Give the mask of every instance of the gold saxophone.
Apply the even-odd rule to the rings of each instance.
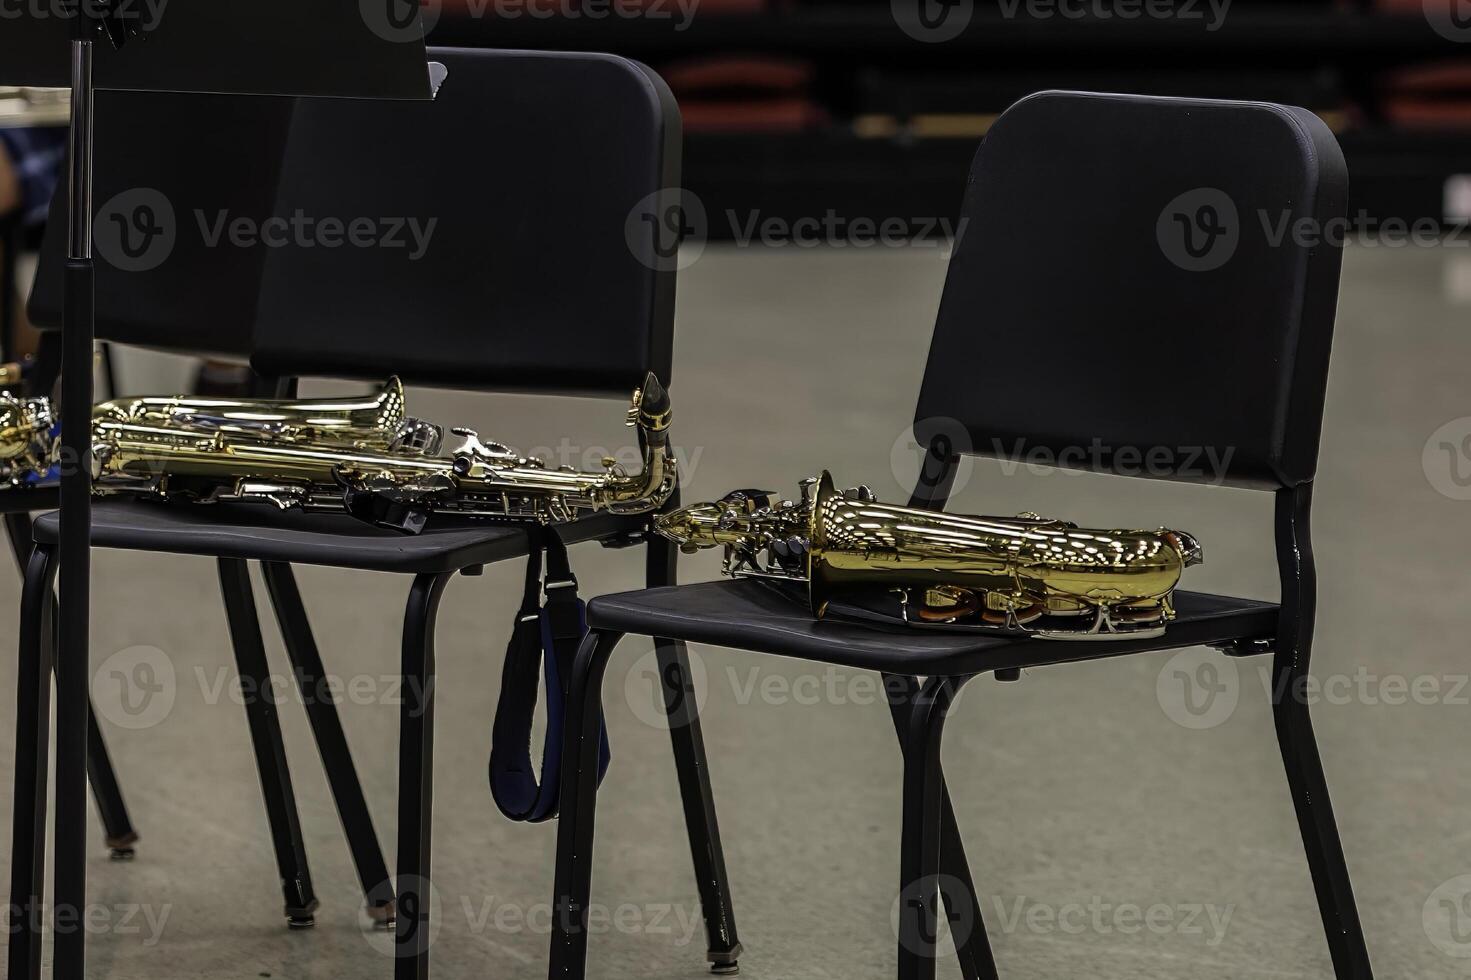
[[[1160,635],[1173,616],[1172,595],[1185,568],[1203,561],[1201,546],[1188,534],[1162,529],[1156,532],[1082,529],[1070,523],[1026,515],[1016,518],[966,516],[879,503],[866,487],[839,492],[828,473],[802,482],[800,501],[776,501],[765,491],[737,491],[716,502],[693,505],[656,518],[655,529],[688,552],[723,546],[726,575],[806,582],[812,612],[823,617],[831,601],[879,591],[898,592],[903,618],[914,625],[988,628],[1052,639],[1109,639]]]
[[[431,514],[498,520],[560,524],[596,511],[635,515],[659,509],[677,485],[677,466],[667,439],[671,416],[669,395],[652,373],[633,397],[627,423],[638,428],[643,448],[643,471],[630,475],[610,457],[596,473],[552,467],[466,429],[451,429],[449,442],[440,426],[406,416],[402,385],[393,378],[376,395],[360,399],[238,400],[179,396],[129,399],[101,403],[93,409],[93,492],[203,501],[266,501],[283,508],[346,512],[375,524],[411,533],[422,530]],[[60,442],[49,400],[0,394],[0,474],[15,486],[36,482],[59,465]]]

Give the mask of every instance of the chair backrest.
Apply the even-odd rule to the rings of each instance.
[[[276,213],[373,220],[384,230],[394,219],[417,219],[422,255],[410,222],[399,234],[404,247],[355,249],[287,246],[269,254],[253,361],[264,373],[376,377],[395,371],[407,381],[479,389],[627,394],[651,369],[667,382],[672,354],[675,268],[654,254],[654,228],[639,218],[679,183],[681,123],[671,92],[655,74],[634,62],[606,55],[436,49],[430,57],[448,66],[448,76],[434,103],[302,102],[294,120]]]
[[[1308,484],[1315,474],[1345,225],[1347,180],[1344,158],[1328,127],[1306,110],[1267,104],[1046,91],[1018,102],[996,122],[974,161],[964,205],[962,236],[951,262],[916,415],[916,435],[943,457],[969,453],[1120,474],[1278,490]]]
[[[230,247],[202,234],[198,222],[221,214],[257,220],[272,213],[294,99],[99,91],[96,95],[95,207],[96,325],[99,339],[175,352],[249,356],[266,251]],[[53,198],[29,309],[31,318],[41,328],[58,329],[61,325],[67,229],[65,184]]]
[[[409,382],[484,390],[522,390],[626,396],[651,369],[667,382],[672,356],[675,268],[655,253],[654,229],[638,213],[655,209],[679,183],[681,128],[675,100],[658,77],[637,63],[606,55],[431,49],[429,56],[449,69],[435,102],[252,99],[101,93],[96,198],[101,206],[129,188],[160,190],[171,206],[177,232],[164,261],[138,272],[115,268],[100,240],[97,296],[99,337],[158,348],[246,354],[264,375],[380,378],[395,372]],[[39,323],[59,323],[65,221],[53,220],[31,310]],[[247,226],[243,246],[230,229],[238,218]]]

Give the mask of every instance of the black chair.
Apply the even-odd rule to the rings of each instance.
[[[94,709],[89,704],[87,721],[88,777],[104,828],[106,845],[114,859],[124,860],[133,858],[139,837],[126,806]],[[0,502],[0,514],[20,569],[23,574],[33,545],[32,514],[56,509],[58,496],[53,488],[6,495]],[[130,341],[183,353],[232,351],[235,347],[227,321],[216,321],[211,338],[205,341],[195,320],[178,331],[145,330],[141,333],[124,331]],[[0,272],[0,342],[4,348],[0,359],[9,360],[14,299],[13,253],[25,238],[13,221],[0,228],[5,247],[4,267]],[[46,337],[37,358],[34,375],[26,383],[35,392],[49,392],[58,366],[59,338]],[[107,392],[116,392],[109,345],[101,344]],[[29,773],[33,762],[24,742],[18,742],[18,778]],[[59,194],[50,220],[53,228],[64,226],[65,211]],[[19,731],[31,731],[29,705],[21,703],[17,723]],[[101,339],[119,339],[116,321],[101,332]],[[44,266],[59,283],[59,263],[53,260]],[[247,154],[227,154],[225,158],[256,163]],[[53,233],[52,246],[60,246],[61,238]],[[279,105],[270,111],[285,120]],[[252,172],[244,169],[237,175],[243,178]],[[13,868],[13,876],[23,873],[23,868]],[[13,887],[19,887],[19,877],[13,877]]]
[[[625,399],[649,369],[667,380],[672,358],[674,279],[672,264],[659,260],[650,228],[628,222],[637,205],[678,183],[680,124],[674,101],[659,78],[638,64],[607,56],[437,50],[451,77],[433,104],[299,102],[294,112],[271,214],[392,215],[438,219],[426,253],[410,261],[404,249],[314,249],[292,244],[265,255],[260,303],[251,305],[253,366],[286,383],[304,374],[377,379],[396,372],[410,383]],[[294,562],[412,574],[403,632],[395,976],[403,980],[428,974],[427,936],[433,746],[434,620],[443,591],[455,573],[475,574],[487,563],[528,555],[530,539],[522,526],[438,525],[410,538],[346,518],[230,506],[188,508],[106,500],[95,507],[93,541],[102,547],[216,556],[241,662],[265,669],[245,562],[260,561],[288,643],[317,677],[323,672],[289,568]],[[710,942],[709,957],[716,968],[734,968],[739,950],[698,725],[676,725],[672,736]],[[257,743],[286,884],[307,880],[286,770],[278,745]],[[650,536],[648,518],[596,516],[563,529],[567,543],[645,544],[650,583],[673,582],[674,551]],[[27,578],[23,657],[35,655],[37,602],[55,570],[56,522],[41,520]],[[57,847],[82,847],[84,829],[59,802],[76,787],[63,752],[58,762]],[[665,643],[658,650],[672,705],[689,681],[684,647]],[[57,725],[66,725],[85,678],[76,665],[62,664]],[[328,775],[351,766],[345,743],[317,730]],[[167,316],[187,323],[192,313],[176,296]],[[364,885],[386,897],[396,891],[385,876]],[[342,816],[366,811],[337,797]],[[43,799],[38,786],[27,785],[25,801]],[[39,869],[30,869],[34,898],[40,895]],[[335,725],[335,711],[326,703],[320,713]],[[370,823],[355,833],[372,840]]]
[[[941,730],[956,690],[979,673],[1013,680],[1022,668],[1207,644],[1235,655],[1273,652],[1279,691],[1294,691],[1308,670],[1315,611],[1315,578],[1308,526],[1341,258],[1339,249],[1270,243],[1258,227],[1258,212],[1325,224],[1346,213],[1344,158],[1326,127],[1308,112],[1268,105],[1048,92],[1024,100],[1000,117],[975,160],[963,211],[970,225],[951,263],[916,414],[916,436],[930,450],[912,505],[943,509],[962,454],[1017,458],[1043,448],[1060,464],[1119,474],[1138,472],[1141,460],[1168,460],[1144,475],[1268,490],[1276,494],[1276,541],[1283,588],[1280,605],[1186,592],[1163,638],[1081,643],[899,630],[812,618],[806,610],[759,581],[727,581],[601,597],[588,604],[589,633],[577,658],[568,706],[551,977],[583,977],[596,796],[595,761],[599,686],[616,643],[626,634],[666,637],[879,671],[885,676],[904,759],[899,977],[933,978],[938,894],[974,928],[955,937],[965,977],[997,976],[940,765]],[[1368,979],[1370,968],[1306,704],[1288,696],[1274,705],[1277,731],[1337,977]],[[1215,473],[1194,471],[1192,447],[1221,449],[1227,468]]]
[[[294,111],[290,100],[230,99],[224,115],[209,97],[105,93],[101,98],[108,113],[98,132],[106,174],[96,185],[104,200],[128,188],[168,186],[173,204],[181,209],[227,207],[245,214],[267,214],[276,194],[279,155]],[[245,357],[250,355],[254,305],[250,298],[263,256],[246,254],[228,261],[185,236],[158,269],[125,271],[99,263],[99,336],[106,340],[175,353]],[[47,722],[50,689],[43,679],[54,666],[49,602],[28,593],[26,610],[44,600],[40,630],[23,635],[17,718],[16,814],[13,830],[12,894],[19,904],[40,888],[40,842],[44,840],[44,781],[49,747],[35,726]],[[260,699],[247,699],[246,709],[275,844],[289,922],[296,927],[310,925],[316,901],[306,863],[275,708]],[[369,913],[392,916],[391,888],[383,897],[386,872],[335,712],[308,701],[313,730],[326,755],[338,746],[346,765],[330,767],[328,773],[369,898]],[[89,703],[87,768],[114,857],[130,857],[136,837]],[[65,219],[63,194],[55,199],[31,305],[32,317],[43,327],[58,326]],[[232,634],[240,676],[250,690],[262,690],[269,677],[252,602],[231,591],[237,579],[221,576],[232,624],[249,614]],[[272,599],[299,677],[321,677],[309,628],[291,589],[272,588]],[[39,489],[5,496],[5,524],[23,573],[33,556],[31,511],[55,509],[55,490]],[[22,975],[40,951],[32,935],[18,928],[10,953],[11,974]],[[55,370],[55,335],[45,335],[38,364],[39,389],[48,389]],[[40,659],[34,658],[37,636],[48,641]],[[23,616],[22,631],[36,627]],[[199,124],[180,128],[181,117]],[[48,518],[54,537],[56,516]]]

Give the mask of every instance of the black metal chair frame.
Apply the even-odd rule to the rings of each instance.
[[[262,562],[262,573],[317,743],[372,918],[391,924],[394,911],[392,886],[335,706],[310,696],[325,671],[289,564]],[[284,911],[291,927],[310,927],[317,902],[308,867],[275,704],[262,697],[246,697],[245,708],[284,895]],[[220,559],[219,572],[236,665],[245,690],[270,693],[269,670],[245,561]],[[106,843],[114,860],[132,859],[139,836],[132,823],[89,695],[87,709],[87,773],[106,833]],[[17,721],[18,763],[16,777],[17,800],[41,793],[43,817],[47,740],[37,727],[47,725],[45,702],[20,696]],[[13,836],[12,894],[21,896],[40,886],[39,842],[44,842],[44,820],[32,827],[17,820]],[[24,664],[23,692],[56,670],[51,602],[45,601],[39,637],[23,637],[21,660],[34,655],[36,642],[41,642],[40,672],[31,664]],[[37,572],[32,543],[33,523],[29,512],[4,513],[5,527],[28,587],[35,587],[28,576]],[[23,616],[34,607],[34,599],[24,599]],[[20,750],[35,738],[35,754]]]
[[[98,329],[106,389],[110,395],[117,392],[110,340],[186,354],[226,353],[239,356],[250,353],[248,324],[240,320],[187,316],[188,323],[143,326],[105,306]],[[138,834],[131,823],[96,720],[89,704],[87,767],[114,858],[132,858]],[[280,793],[267,789],[267,806],[283,878],[287,920],[297,926],[309,925],[316,902],[305,866],[297,867],[284,855],[301,852],[294,808],[279,806]],[[62,264],[59,235],[52,233],[42,242],[42,260],[32,301],[32,317],[43,327],[59,326],[59,294],[54,292]],[[5,515],[7,530],[24,574],[33,536],[31,512],[55,509],[55,490],[39,490],[27,495],[20,508]],[[267,120],[289,118],[288,102],[258,99],[259,105],[237,106],[235,112],[241,128],[253,127],[255,138],[244,142],[266,153],[276,140]],[[247,706],[253,740],[263,767],[272,759],[284,758],[278,721],[273,711],[262,715]],[[363,878],[381,882],[382,857],[375,838],[349,834],[354,859]],[[47,390],[59,369],[60,337],[52,333],[44,336],[35,368],[37,390]],[[250,660],[250,652],[262,646],[261,642],[235,642],[236,662],[243,681],[264,681],[263,660]],[[274,182],[259,179],[264,167],[259,159],[238,160],[235,187],[274,187]],[[339,802],[356,790],[356,776],[350,769],[344,774],[328,772]],[[179,181],[178,169],[190,166],[181,154],[165,155],[170,167],[154,167],[154,171],[169,182]],[[29,872],[25,861],[16,861],[12,873],[12,893],[26,895]],[[17,786],[30,783],[34,776],[21,740],[18,744]],[[137,301],[136,309],[166,308],[170,285]],[[47,228],[65,227],[65,194],[56,195]],[[323,719],[309,709],[317,736],[330,742],[336,718]],[[392,916],[392,903],[375,900],[375,892],[369,891],[369,913],[381,917]],[[299,617],[307,633],[304,640],[287,637],[288,651],[312,646],[304,617]],[[107,281],[120,273],[104,266],[102,296],[114,294]],[[15,829],[14,853],[23,854],[26,828]],[[23,710],[18,721],[18,738],[24,739],[30,730],[28,716]],[[143,145],[167,143],[161,131],[142,136]],[[264,767],[260,775],[264,786],[279,785],[280,780]],[[200,295],[226,295],[220,282],[213,282]],[[202,336],[196,324],[211,320],[212,331]],[[106,99],[142,98],[118,93],[107,93]],[[166,132],[173,122],[153,120],[153,124]],[[350,831],[364,820],[343,818]],[[290,615],[292,611],[277,606],[278,620]],[[236,271],[231,263],[223,263],[227,278]],[[230,135],[215,133],[213,139],[229,141]],[[127,283],[136,299],[137,281]],[[227,607],[244,605],[227,598]],[[106,135],[116,137],[129,131],[124,129]]]
[[[403,631],[396,879],[389,878],[334,704],[306,693],[308,715],[369,904],[395,916],[395,977],[420,980],[427,975],[432,786],[436,612],[454,574],[476,575],[486,564],[527,555],[530,538],[515,527],[483,525],[405,539],[343,518],[302,515],[239,512],[108,502],[94,508],[93,546],[209,555],[217,559],[236,662],[247,691],[246,708],[290,922],[307,925],[315,903],[247,565],[258,560],[295,675],[311,693],[325,672],[292,571],[293,562],[411,574]],[[56,907],[76,904],[86,837],[84,792],[77,776],[89,747],[78,739],[88,688],[88,665],[59,662],[43,617],[56,571],[56,522],[39,521],[25,575],[22,614],[12,908],[42,909],[50,684],[42,682],[54,666],[57,676]],[[666,382],[673,320],[673,271],[631,250],[589,274],[588,297],[617,298],[598,322],[616,325],[576,352],[577,375],[562,376],[557,369],[570,354],[553,343],[519,354],[548,360],[533,372],[520,362],[455,374],[432,362],[416,368],[427,382],[600,394],[621,390],[635,358],[649,357]],[[626,111],[640,128],[629,149],[668,169],[644,172],[617,160],[619,188],[653,177],[661,188],[677,184],[679,120],[671,94],[647,68],[604,56],[440,52],[442,56],[503,73],[535,73],[567,96],[588,85],[618,85],[616,111]],[[741,954],[698,720],[688,717],[670,731],[709,941],[708,957],[715,972],[734,972]],[[283,334],[265,342],[258,331],[249,354],[266,384],[289,394],[299,373],[330,375],[335,361],[303,363],[292,347],[306,328],[293,323],[295,299],[326,282],[375,280],[356,266],[324,277],[303,251],[281,259],[281,275],[298,279],[279,290],[284,308],[259,314]],[[649,518],[599,516],[562,528],[564,541],[646,546],[646,578],[651,585],[673,584],[676,552],[649,532]],[[434,241],[442,261],[463,261],[467,252],[446,237],[454,234],[481,242],[487,263],[522,243],[489,236],[474,221],[447,233],[445,220]],[[25,914],[11,934],[10,977],[39,977],[40,926]],[[346,105],[331,108],[333,124],[369,139],[380,125],[391,134],[400,110]],[[488,321],[480,297],[467,287],[446,299],[449,329],[476,330],[484,359]],[[599,224],[623,241],[622,203],[587,181],[575,157],[564,163],[579,175],[578,207],[601,194]],[[299,194],[321,189],[319,128],[303,124]],[[681,645],[660,646],[660,672],[670,692],[688,685],[689,661]],[[404,350],[395,316],[384,311],[374,322],[376,350]],[[539,134],[545,118],[519,107],[494,119]],[[458,338],[449,336],[425,350],[444,361]],[[649,332],[648,352],[617,338],[644,329]],[[56,944],[83,944],[82,933],[57,929]],[[349,344],[313,334],[319,350],[340,351]],[[346,375],[383,369],[376,363],[348,365]],[[403,190],[405,186],[380,177],[371,189]],[[612,346],[621,359],[597,363]],[[441,93],[440,107],[464,95]],[[514,334],[505,334],[501,345],[516,348]],[[642,141],[657,136],[657,154]],[[399,296],[423,295],[405,285]],[[251,533],[254,520],[271,528]],[[344,182],[327,175],[333,190]]]
[[[1367,952],[1306,701],[1290,693],[1303,690],[1308,675],[1316,607],[1316,578],[1309,529],[1312,488],[1310,484],[1276,492],[1275,529],[1282,595],[1275,632],[1213,636],[1208,644],[1232,656],[1273,655],[1276,731],[1335,970],[1340,980],[1360,980],[1371,976]],[[940,762],[942,730],[955,695],[977,672],[921,677],[885,674],[884,681],[904,759],[901,888],[918,901],[905,908],[900,927],[900,977],[904,980],[933,977],[935,942],[938,912],[931,893],[921,894],[917,883],[947,881],[963,885],[963,894],[942,893],[952,917],[975,921],[968,937],[958,937],[963,976],[991,980],[998,977]],[[590,899],[595,809],[600,686],[612,652],[627,632],[601,627],[596,600],[588,607],[591,630],[580,651],[570,686],[562,798],[551,978],[582,978],[588,934],[581,916]],[[1022,668],[1124,655],[1139,649],[1111,650],[1108,644],[1090,644],[1065,658],[1047,658],[1057,647],[1029,640],[1001,653],[988,671],[1002,680],[1016,680]],[[948,492],[927,490],[915,494],[910,505],[943,509]],[[1147,648],[1166,651],[1196,644],[1168,640]],[[947,458],[942,486],[952,482],[958,458]],[[694,704],[687,696],[677,708]],[[660,648],[676,641],[658,640]]]
[[[88,703],[88,779],[104,827],[105,843],[115,860],[131,860],[135,855],[139,835],[131,820],[94,708]],[[31,548],[32,524],[30,513],[11,511],[3,514],[6,535],[10,542],[20,572],[24,574]],[[49,604],[45,615],[49,622],[51,611]]]
[[[246,705],[254,752],[260,764],[266,805],[285,896],[285,914],[292,927],[310,927],[317,902],[311,883],[285,762],[281,730],[275,711],[259,711],[253,698]],[[391,923],[394,906],[381,851],[336,712],[312,698],[305,698],[308,715],[363,887],[370,917]],[[140,837],[132,822],[89,694],[87,729],[87,775],[105,832],[105,843],[114,860],[133,860]],[[293,668],[292,676],[307,690],[325,673],[290,568],[262,565],[269,593]],[[267,690],[268,671],[249,581],[221,565],[222,594],[231,624],[232,644],[240,677],[255,690]],[[24,495],[25,509],[3,512],[5,530],[23,577],[33,548],[33,512],[55,510],[55,490],[41,489]],[[29,872],[21,861],[13,866],[12,891],[21,895]],[[17,738],[34,730],[30,716],[23,713],[17,724]],[[18,770],[17,785],[36,778],[29,766]],[[23,835],[17,830],[14,843],[18,853]],[[44,634],[51,643],[52,627],[45,626]],[[54,670],[54,658],[48,651],[46,658]],[[49,602],[45,612],[48,623],[52,612]]]
[[[1232,656],[1273,655],[1275,729],[1336,976],[1341,980],[1371,980],[1371,967],[1306,700],[1298,695],[1308,674],[1316,613],[1316,576],[1309,530],[1312,480],[1283,480],[1270,487],[1262,479],[1241,484],[1275,492],[1275,542],[1282,594],[1278,605],[1180,593],[1181,618],[1159,639],[1088,643],[1055,643],[1025,639],[984,639],[972,649],[938,649],[911,669],[895,670],[901,656],[856,650],[826,660],[794,633],[807,614],[779,598],[770,601],[790,610],[791,630],[755,628],[736,611],[718,628],[699,622],[693,612],[675,624],[668,612],[682,591],[705,590],[702,611],[718,608],[726,597],[766,587],[754,582],[713,583],[651,593],[594,598],[587,609],[590,631],[580,649],[571,680],[564,743],[563,787],[549,975],[554,980],[581,980],[585,976],[596,804],[600,689],[612,654],[624,635],[665,637],[882,671],[904,760],[898,968],[899,980],[933,980],[941,900],[951,919],[971,927],[954,938],[963,975],[970,980],[995,980],[998,975],[941,763],[943,727],[957,692],[974,677],[991,672],[1004,681],[1018,680],[1021,669],[1206,645]],[[942,510],[948,502],[961,456],[947,435],[921,436],[928,443],[927,458],[909,506]],[[879,647],[895,634],[852,624],[844,634]],[[1195,615],[1186,608],[1209,610],[1220,605],[1225,614]],[[939,367],[933,353],[924,387]]]

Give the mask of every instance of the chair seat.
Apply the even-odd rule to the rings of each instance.
[[[524,526],[483,523],[433,523],[420,535],[408,535],[374,527],[345,515],[283,511],[263,504],[180,504],[113,498],[94,501],[91,540],[95,547],[321,565],[403,573],[442,573],[526,555],[529,543]],[[567,543],[598,539],[639,524],[637,519],[600,514],[560,529]],[[53,512],[36,519],[34,534],[37,543],[52,544],[58,540],[59,516]]]
[[[1101,641],[1055,641],[985,633],[966,634],[815,619],[806,607],[760,581],[745,579],[669,587],[599,597],[588,602],[588,624],[595,629],[697,642],[881,671],[916,675],[981,673],[1001,669],[1097,659],[1149,650],[1180,648],[1240,639],[1272,637],[1277,625],[1277,604],[1181,591],[1175,596],[1177,619],[1157,638]]]

